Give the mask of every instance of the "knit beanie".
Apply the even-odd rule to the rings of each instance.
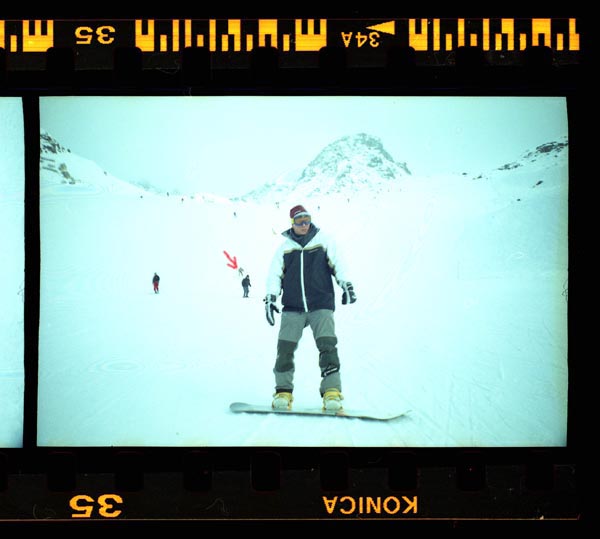
[[[290,211],[290,218],[293,220],[299,217],[306,216],[310,216],[310,215],[304,207],[305,206],[299,205],[295,205]]]

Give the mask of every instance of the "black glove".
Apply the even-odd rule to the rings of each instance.
[[[356,296],[351,282],[341,282],[340,285],[343,290],[342,299],[342,304],[346,305],[347,304],[356,302]]]
[[[276,296],[271,294],[272,295],[267,295],[264,299],[265,304],[266,318],[268,322],[271,326],[274,326],[275,322],[273,313],[275,312],[279,313],[280,312],[278,308],[275,304],[276,300]]]

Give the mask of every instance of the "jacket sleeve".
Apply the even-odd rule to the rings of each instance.
[[[281,292],[284,266],[284,258],[283,256],[284,250],[282,245],[277,250],[271,262],[268,273],[266,284],[266,295],[272,295],[279,296]]]
[[[351,281],[348,275],[347,263],[343,254],[342,250],[340,250],[336,241],[330,236],[325,236],[324,241],[327,251],[327,255],[332,269],[333,275],[337,283],[339,284],[346,281]]]

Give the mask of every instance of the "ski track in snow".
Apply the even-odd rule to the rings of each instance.
[[[565,436],[566,408],[547,391],[566,394],[565,302],[562,294],[567,273],[559,263],[531,253],[532,246],[553,244],[556,230],[566,232],[566,222],[549,215],[549,229],[528,228],[535,237],[520,246],[521,262],[509,259],[523,238],[504,234],[517,215],[525,228],[543,217],[537,209],[553,209],[551,190],[537,192],[527,206],[514,206],[517,189],[450,176],[442,178],[408,179],[402,189],[376,196],[357,193],[353,199],[307,200],[317,225],[335,236],[345,253],[358,297],[357,304],[342,306],[338,287],[336,316],[346,409],[391,412],[411,410],[407,417],[386,424],[353,419],[258,416],[230,413],[230,402],[271,403],[279,314],[275,328],[266,323],[262,299],[267,268],[287,221],[286,210],[272,205],[214,203],[131,191],[126,193],[57,184],[44,186],[41,203],[42,287],[40,324],[39,431],[41,445],[325,446],[426,447],[510,445],[562,445]],[[295,402],[298,406],[320,406],[318,352],[308,327],[296,353]],[[228,266],[224,251],[237,257],[240,266],[251,275],[250,298],[242,298],[241,276]],[[152,293],[151,276],[156,270],[161,277],[160,294]]]

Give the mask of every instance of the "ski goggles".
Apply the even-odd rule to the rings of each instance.
[[[309,218],[300,218],[294,220],[293,223],[294,226],[302,227],[303,226],[309,226],[311,223],[311,219]]]

